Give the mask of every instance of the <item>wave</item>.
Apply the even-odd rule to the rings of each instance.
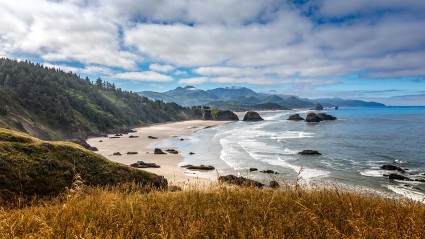
[[[286,160],[284,160],[279,157],[278,156],[278,160],[271,162],[272,164],[292,169],[293,170],[297,173],[300,173],[300,176],[304,179],[310,179],[314,178],[325,177],[330,175],[330,173],[331,172],[322,170],[309,168],[307,167],[295,165],[290,163]]]
[[[386,185],[387,188],[395,193],[419,202],[425,203],[425,194],[421,192],[419,192],[415,190],[410,189],[400,185]]]
[[[383,175],[383,173],[384,175],[383,170],[377,169],[365,169],[367,170],[360,171],[360,174],[364,176],[373,177],[384,177]]]
[[[301,131],[287,131],[274,135],[270,138],[280,141],[285,139],[289,139],[306,138],[310,138],[314,137],[314,133],[310,133]]]

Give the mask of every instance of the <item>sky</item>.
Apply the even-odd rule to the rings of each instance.
[[[391,105],[425,105],[425,1],[421,0],[314,0],[140,0],[0,0],[0,57],[28,60],[72,72],[94,80],[100,77],[124,89],[136,92],[149,90],[162,92],[181,86],[192,85],[201,89],[236,86],[247,87],[259,92],[275,91],[279,93],[311,98],[335,97],[376,101]]]

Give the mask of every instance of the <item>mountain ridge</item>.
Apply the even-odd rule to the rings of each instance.
[[[320,103],[325,107],[358,106],[386,106],[380,103],[357,100],[346,100],[338,98],[307,99],[289,95],[280,95],[275,91],[267,93],[258,93],[246,87],[222,87],[206,90],[202,90],[192,86],[187,86],[185,87],[177,87],[176,89],[164,92],[144,91],[137,93],[141,95],[153,100],[162,100],[165,102],[174,102],[187,107],[202,105],[210,107],[217,107],[232,110],[270,110],[270,108],[279,109],[308,108],[312,108],[315,104]],[[266,107],[261,108],[261,104]]]

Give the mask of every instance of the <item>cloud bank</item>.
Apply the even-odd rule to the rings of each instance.
[[[26,0],[16,1],[0,0],[0,55],[15,58],[33,58],[51,65],[58,65],[84,73],[97,73],[122,79],[199,84],[206,83],[231,83],[261,85],[283,84],[320,86],[338,84],[342,78],[355,75],[361,78],[374,80],[399,79],[403,81],[425,77],[425,1],[417,0],[407,1],[385,0],[368,1],[364,0],[331,0],[309,1],[265,0],[146,0],[142,1],[122,0],[65,0],[59,1],[37,0]]]

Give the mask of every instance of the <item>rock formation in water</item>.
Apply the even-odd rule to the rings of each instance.
[[[303,121],[305,119],[303,118],[298,114],[292,114],[294,115],[290,115],[287,120],[299,121]]]
[[[245,115],[243,119],[243,121],[260,121],[265,120],[256,112],[252,111],[248,111]]]

